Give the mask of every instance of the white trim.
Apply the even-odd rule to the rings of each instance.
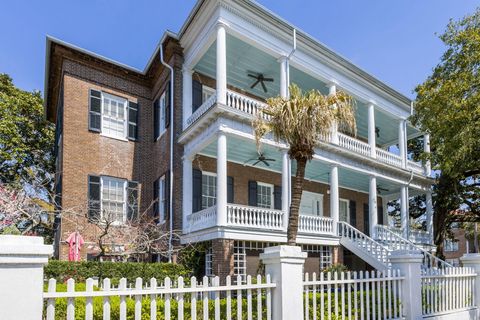
[[[128,99],[117,95],[111,94],[100,90],[101,96],[101,110],[100,114],[101,120],[100,135],[106,137],[116,139],[122,141],[128,141],[127,136],[128,138]],[[105,112],[104,99],[105,98],[116,101],[116,103],[122,102],[123,106],[124,113],[123,122],[123,137],[122,137],[107,133],[105,133],[104,123],[105,123],[104,117]]]
[[[339,204],[343,202],[345,203],[346,201],[347,205],[346,219],[345,223],[346,222],[350,224],[350,214],[349,216],[350,210],[350,201],[352,201],[351,199],[339,198]],[[340,210],[340,204],[339,207],[339,218],[341,218]],[[339,220],[342,221],[341,219]]]
[[[103,220],[103,195],[104,183],[104,179],[111,180],[115,180],[119,182],[123,182],[123,218],[121,222],[119,221],[115,221],[111,224],[114,225],[122,225],[126,222],[127,216],[127,185],[128,181],[125,179],[115,177],[107,176],[100,176],[100,223],[104,223]]]
[[[259,182],[261,181],[256,181],[257,185],[257,192],[256,197],[257,195],[257,207],[261,208],[265,208],[274,209],[274,185],[269,183]],[[259,206],[258,203],[258,186],[261,186],[270,188],[271,192],[270,193],[270,207]]]

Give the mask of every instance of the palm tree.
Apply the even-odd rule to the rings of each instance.
[[[304,93],[297,85],[293,84],[290,87],[290,98],[277,97],[269,98],[266,107],[259,112],[253,123],[254,132],[258,148],[260,148],[260,139],[271,132],[276,140],[286,142],[289,146],[289,158],[296,160],[297,166],[295,180],[294,180],[287,233],[288,245],[295,245],[298,228],[299,209],[303,187],[306,163],[313,158],[314,150],[319,140],[329,135],[335,122],[340,130],[355,134],[356,128],[354,107],[352,98],[342,91],[329,95],[323,95],[317,90],[311,90]]]

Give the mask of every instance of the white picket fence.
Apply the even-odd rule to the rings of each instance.
[[[67,280],[67,292],[56,292],[56,279],[50,279],[48,283],[48,292],[43,294],[46,301],[46,320],[59,319],[56,307],[60,299],[66,300],[66,320],[75,320],[76,304],[85,303],[85,320],[92,320],[94,315],[94,303],[101,305],[103,319],[118,319],[122,320],[131,319],[132,311],[136,320],[144,319],[148,316],[143,313],[142,300],[149,299],[149,319],[157,319],[157,315],[165,320],[174,319],[182,320],[187,319],[219,320],[224,319],[230,320],[236,313],[236,319],[264,319],[271,320],[271,291],[275,286],[268,275],[263,279],[259,274],[256,278],[256,283],[252,283],[252,279],[249,275],[243,285],[241,276],[236,277],[236,284],[232,284],[232,278],[228,275],[225,280],[225,285],[220,285],[219,277],[210,278],[204,277],[202,282],[198,284],[195,277],[190,278],[190,284],[185,286],[184,279],[180,276],[173,284],[170,278],[166,278],[160,286],[154,277],[145,287],[141,278],[137,278],[133,288],[127,288],[127,279],[123,278],[119,281],[118,287],[111,286],[110,279],[104,279],[101,288],[94,288],[94,280],[90,278],[86,280],[86,291],[75,291],[75,283],[73,279]],[[119,298],[118,310],[112,310],[111,297]],[[134,305],[132,310],[127,307],[132,304],[127,300],[133,300]],[[102,301],[95,301],[94,297],[103,297]]]
[[[403,278],[398,270],[387,270],[383,272],[378,271],[362,272],[319,273],[318,279],[314,272],[310,278],[309,274],[305,274],[304,287],[304,315],[305,320],[329,319],[402,319],[401,296]]]
[[[426,270],[425,274],[421,276],[422,288],[422,308],[423,315],[439,315],[443,313],[448,313],[454,311],[459,311],[474,308],[474,303],[475,281],[476,274],[472,268],[464,267],[451,267],[443,269],[434,269]]]

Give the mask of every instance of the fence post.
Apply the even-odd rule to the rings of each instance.
[[[50,245],[44,245],[43,238],[39,237],[16,236],[10,235],[2,235],[0,238],[0,297],[0,319],[6,320],[23,319],[42,319],[43,299],[43,266],[48,263],[48,258],[53,254],[53,247]]]
[[[480,254],[476,253],[469,254],[464,254],[460,259],[464,267],[469,267],[473,269],[476,274],[474,285],[473,296],[473,305],[477,308],[476,313],[478,318],[480,319]]]
[[[285,320],[294,320],[303,319],[303,266],[308,253],[300,251],[302,247],[282,245],[282,246],[266,247],[260,257],[265,266],[265,272],[270,275],[272,280],[277,285],[272,292],[272,319]]]
[[[402,283],[401,304],[403,309],[403,314],[406,319],[416,320],[423,319],[422,314],[422,306],[421,267],[423,256],[418,251],[403,251],[399,250],[391,253],[389,257],[393,269],[399,269],[404,279]]]

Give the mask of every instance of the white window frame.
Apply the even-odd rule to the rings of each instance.
[[[446,239],[444,242],[444,248],[445,252],[457,252],[459,249],[459,241],[458,241],[454,239]]]
[[[272,184],[261,182],[257,181],[257,195],[256,193],[257,199],[257,207],[259,207],[269,209],[273,209],[274,207],[274,185]],[[270,188],[271,192],[270,193],[270,207],[262,206],[259,205],[259,186],[266,187]]]
[[[342,198],[340,198],[339,201],[339,218],[341,218],[340,208],[340,203],[344,202],[345,203],[347,204],[346,221],[344,221],[350,224],[350,200]],[[342,221],[341,219],[339,220]]]
[[[207,248],[207,249],[205,253],[205,275],[209,277],[210,277],[214,276],[213,269],[213,249],[211,245]]]
[[[159,220],[159,224],[163,224],[166,220],[165,203],[166,202],[165,191],[166,184],[165,183],[166,179],[165,175],[164,175],[159,178],[158,183],[158,206]]]
[[[127,137],[128,133],[128,99],[115,95],[107,93],[102,91],[101,94],[101,127],[100,134],[103,136],[115,139],[124,141],[128,141]],[[105,123],[104,116],[105,118],[104,99],[105,97],[111,100],[116,100],[117,104],[122,101],[124,106],[123,131],[123,136],[117,136],[113,134],[107,133],[105,127],[104,128]]]
[[[159,135],[157,139],[158,140],[166,131],[166,91],[164,91],[161,95],[159,99],[159,110],[160,108],[158,115],[159,118],[157,119],[159,124]]]
[[[202,88],[202,104],[206,102],[210,97],[216,93],[216,90],[210,87],[203,85]]]
[[[204,171],[202,171],[202,188],[201,193],[202,199],[201,210],[207,209],[209,207],[204,208],[203,205],[203,197],[214,198],[214,202],[215,202],[212,206],[216,205],[217,189],[217,182],[216,177],[217,179],[217,174],[215,173]],[[215,177],[215,197],[204,195],[203,190],[203,176],[206,176]]]
[[[331,246],[321,246],[319,253],[320,253],[319,259],[320,267],[320,271],[324,270],[324,269],[333,265],[333,250]]]
[[[105,223],[103,215],[103,194],[104,184],[105,180],[115,180],[121,182],[123,182],[123,217],[122,221],[115,220],[112,224],[115,225],[121,225],[125,223],[127,219],[127,185],[128,181],[124,179],[112,177],[110,176],[100,176],[100,222]]]
[[[247,264],[246,257],[246,250],[245,241],[234,241],[234,275],[235,277],[239,275],[241,276],[242,282],[243,283],[245,283],[246,279]]]

